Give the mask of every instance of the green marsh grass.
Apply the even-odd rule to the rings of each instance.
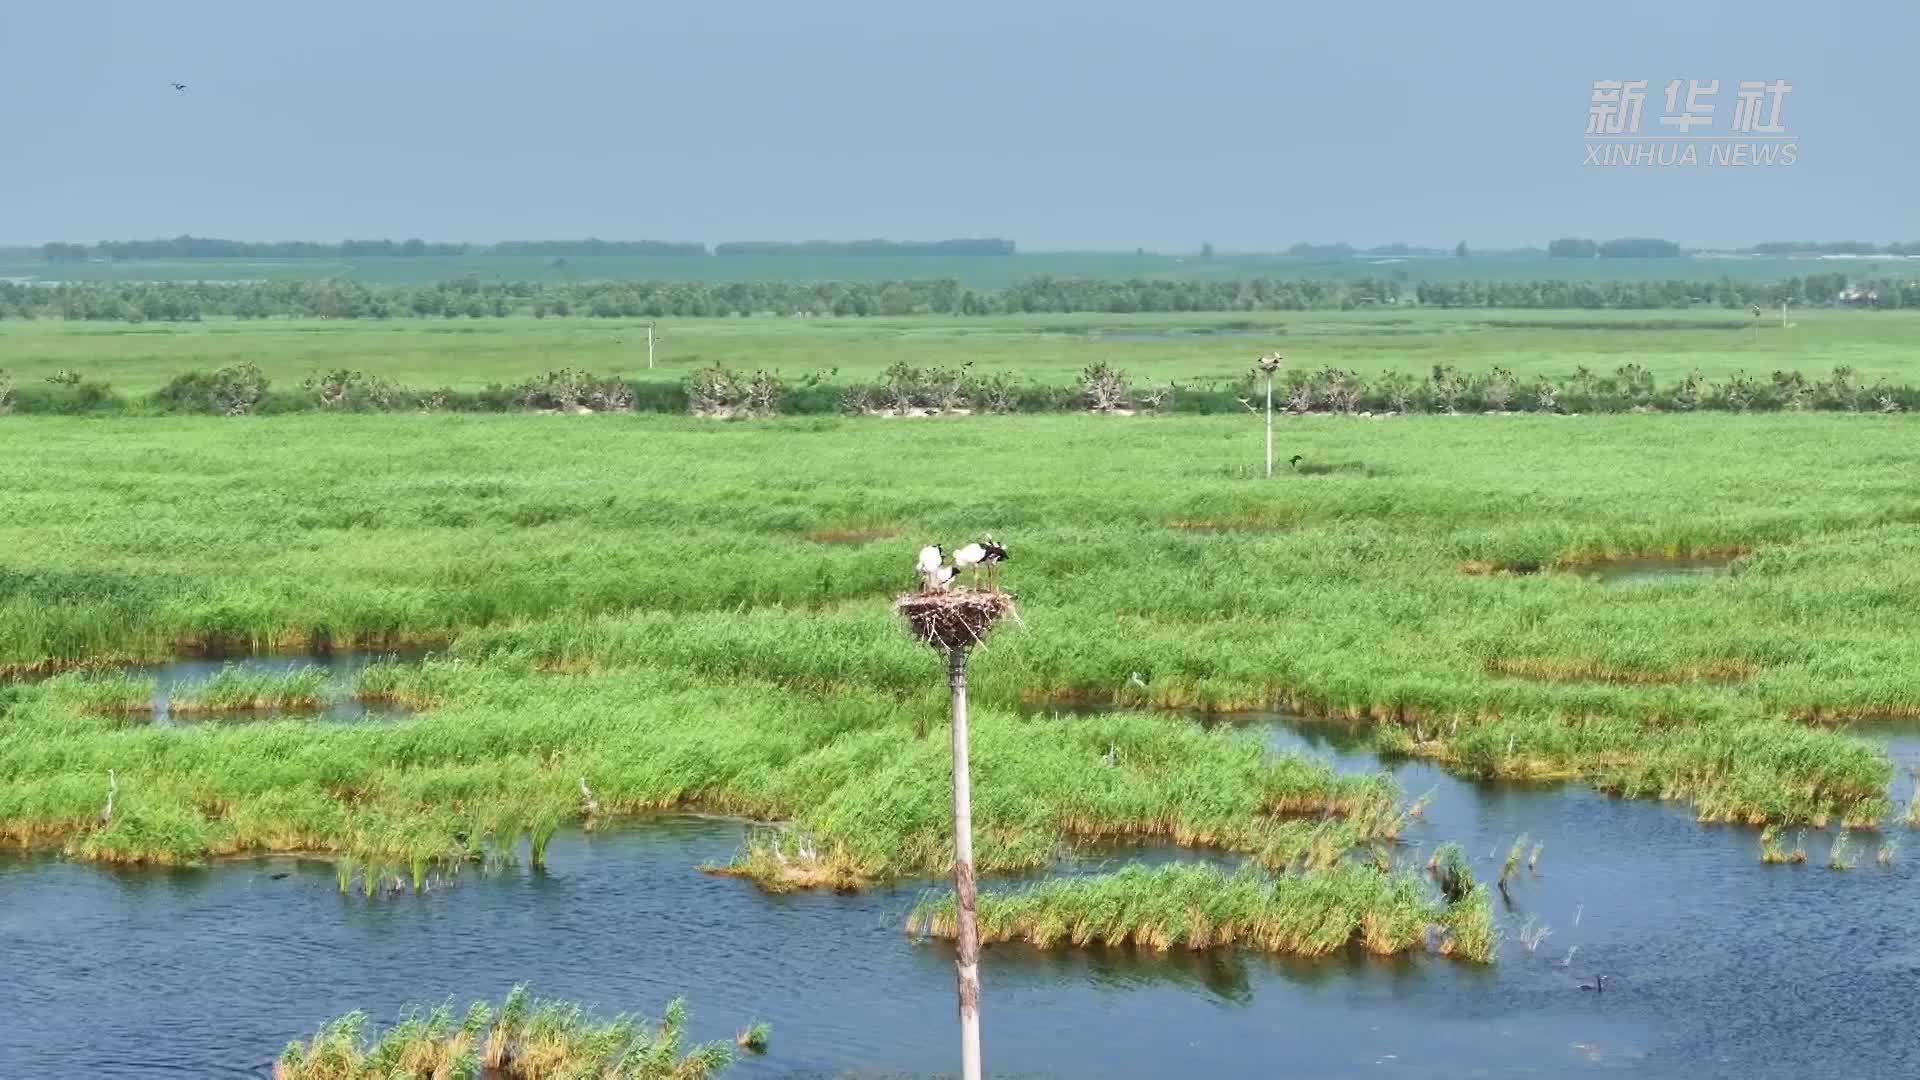
[[[311,666],[298,667],[286,672],[262,672],[229,664],[204,682],[176,686],[169,695],[169,713],[186,714],[267,711],[295,711],[318,709],[324,702],[329,686],[329,676],[323,669]]]
[[[50,697],[79,715],[131,717],[151,713],[156,691],[156,682],[153,678],[116,672],[72,672],[51,678],[44,684]]]
[[[920,543],[994,530],[1015,552],[1003,577],[1024,613],[974,661],[982,871],[1043,867],[1061,843],[1138,836],[1238,850],[1272,867],[1321,863],[1298,816],[1337,811],[1318,850],[1387,831],[1401,810],[1372,780],[1346,781],[1157,714],[1021,719],[1018,701],[1073,700],[1221,710],[1277,706],[1372,727],[1382,753],[1420,755],[1467,775],[1577,779],[1626,797],[1687,800],[1704,820],[1857,825],[1884,817],[1891,764],[1882,750],[1825,719],[1920,709],[1920,512],[1911,499],[1916,419],[1903,416],[1314,417],[1276,424],[1277,445],[1315,460],[1362,461],[1372,471],[1261,481],[1227,473],[1259,450],[1245,417],[1021,417],[893,423],[823,418],[722,424],[671,417],[325,416],[95,420],[7,417],[0,430],[0,663],[22,672],[218,647],[439,643],[447,652],[416,669],[370,667],[355,691],[433,705],[417,722],[344,731],[284,721],[163,732],[75,713],[50,683],[13,687],[0,746],[0,839],[103,857],[180,859],[268,849],[347,852],[408,868],[417,854],[514,848],[578,817],[582,774],[608,818],[682,808],[799,822],[865,880],[941,872],[951,859],[939,661],[902,637],[890,607]],[[1735,573],[1617,587],[1567,574],[1470,576],[1461,564],[1677,555],[1744,549]],[[1741,664],[1739,680],[1556,681],[1496,675],[1489,664],[1532,661],[1668,675]],[[128,810],[106,829],[96,821],[106,769],[118,769]],[[899,536],[845,545],[808,539],[819,530],[883,523]],[[1249,515],[1283,527],[1202,532],[1167,523]],[[964,484],[923,462],[969,461]]]
[[[1272,876],[1251,868],[1230,873],[1210,866],[1174,865],[1155,868],[1131,866],[1105,876],[1051,880],[1012,891],[983,893],[977,900],[981,942],[1023,941],[1041,948],[1132,945],[1157,950],[1235,947],[1300,956],[1325,956],[1355,943],[1373,954],[1390,955],[1426,948],[1429,928],[1466,924],[1478,935],[1475,908],[1487,906],[1483,889],[1451,904],[1439,900],[1412,874],[1383,875],[1369,867],[1351,863],[1305,874]],[[951,893],[921,901],[908,918],[908,933],[950,938],[956,931]],[[1490,962],[1493,954],[1476,935],[1450,943],[1441,950],[1462,960]]]
[[[814,319],[666,319],[653,375],[674,381],[702,365],[781,369],[789,378],[824,371],[875,382],[894,363],[954,368],[973,360],[979,371],[1064,386],[1096,360],[1129,370],[1138,384],[1238,379],[1253,357],[1282,343],[1293,366],[1346,368],[1365,378],[1396,370],[1424,378],[1435,362],[1478,373],[1501,367],[1524,379],[1570,376],[1583,367],[1608,376],[1627,363],[1650,369],[1664,385],[1695,370],[1716,381],[1741,370],[1765,378],[1777,368],[1824,372],[1841,359],[1858,370],[1861,382],[1914,380],[1913,340],[1920,335],[1920,317],[1912,312],[1799,311],[1793,328],[1753,336],[1725,329],[1726,312],[1613,312],[1487,311],[1401,308],[1393,311],[1322,311]],[[215,318],[200,323],[127,325],[36,320],[0,320],[0,350],[20,387],[40,384],[64,368],[133,393],[150,393],[181,372],[254,362],[281,388],[336,369],[356,369],[409,385],[475,390],[533,375],[529,357],[564,356],[573,367],[646,378],[645,318],[354,321],[277,319],[240,322]]]
[[[464,1015],[456,1015],[448,1004],[430,1010],[410,1009],[375,1039],[369,1038],[367,1014],[357,1011],[325,1024],[311,1040],[288,1044],[274,1065],[273,1080],[438,1080],[442,1078],[490,1076],[505,1080],[588,1077],[598,1080],[703,1080],[722,1071],[732,1061],[731,1051],[718,1042],[685,1047],[686,1003],[679,998],[669,1004],[659,1025],[650,1025],[627,1013],[602,1020],[580,1004],[530,998],[524,987],[516,987],[497,1011],[484,1002],[474,1002]]]
[[[550,676],[470,667],[460,700],[403,727],[326,729],[287,720],[185,731],[95,728],[53,745],[9,741],[0,753],[6,774],[24,779],[0,788],[0,817],[15,843],[44,843],[59,833],[77,855],[129,858],[144,841],[169,862],[250,851],[344,852],[377,875],[524,848],[537,868],[556,829],[582,816],[577,781],[586,774],[606,816],[684,809],[801,821],[855,881],[942,873],[951,865],[945,741],[915,739],[898,702],[872,693],[805,694],[765,687],[721,686],[685,674]],[[986,873],[1047,866],[1062,844],[1139,836],[1234,850],[1275,860],[1316,859],[1397,827],[1396,790],[1383,776],[1343,776],[1294,756],[1270,758],[1254,737],[1133,714],[1040,721],[983,708],[974,715],[974,767],[994,785],[977,803],[978,863]],[[108,768],[118,769],[128,810],[104,831],[94,826]],[[1100,755],[1113,743],[1128,748],[1124,767],[1109,770]],[[1313,826],[1292,816],[1330,814],[1334,822]],[[51,710],[32,704],[19,713],[30,720]]]

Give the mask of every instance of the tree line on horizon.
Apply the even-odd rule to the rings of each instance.
[[[1370,276],[1347,281],[1258,277],[1243,280],[1083,279],[1037,276],[998,290],[973,290],[950,278],[872,282],[484,282],[471,278],[425,286],[371,285],[348,281],[188,282],[39,284],[0,282],[0,319],[55,319],[101,321],[192,321],[207,317],[250,319],[296,317],[347,319],[533,317],[651,318],[666,317],[982,316],[1020,314],[1346,310],[1370,306],[1606,310],[1643,310],[1834,304],[1849,286],[1881,308],[1920,308],[1920,280],[1853,281],[1842,273],[1822,273],[1767,283],[1718,280],[1616,281],[1519,280],[1408,283]]]
[[[45,262],[68,263],[96,260],[191,259],[462,256],[481,255],[560,257],[584,256],[887,256],[910,255],[947,256],[1014,255],[1014,241],[995,238],[968,238],[931,241],[732,241],[715,244],[711,250],[702,242],[572,240],[506,241],[493,244],[431,243],[415,238],[404,240],[351,240],[334,243],[300,241],[253,242],[181,235],[173,238],[138,241],[101,241],[92,245],[58,242],[43,243],[37,250]]]
[[[303,241],[253,242],[183,235],[168,239],[107,241],[90,244],[51,242],[32,248],[0,249],[15,254],[37,253],[47,262],[270,258],[277,259],[451,256],[527,256],[557,258],[611,256],[689,257],[726,256],[1010,256],[1017,253],[1014,241],[997,238],[968,238],[928,241],[725,241],[709,246],[703,242],[575,240],[503,241],[491,244],[437,243],[411,239],[350,240],[334,243]],[[1356,258],[1458,256],[1585,258],[1675,258],[1700,252],[1770,257],[1828,255],[1900,257],[1920,254],[1920,241],[1877,244],[1867,241],[1772,241],[1735,249],[1688,249],[1674,241],[1650,237],[1622,237],[1604,241],[1568,236],[1550,241],[1545,248],[1470,250],[1464,240],[1449,249],[1396,242],[1362,248],[1346,243],[1294,243],[1282,253],[1294,257],[1334,260]],[[1202,258],[1214,257],[1213,244],[1201,246]]]

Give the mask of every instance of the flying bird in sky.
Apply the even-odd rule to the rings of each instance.
[[[171,82],[170,85],[178,92],[184,92],[187,88],[186,84],[179,82]]]

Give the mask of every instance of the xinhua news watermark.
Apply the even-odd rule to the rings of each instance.
[[[1584,165],[1607,167],[1645,166],[1654,167],[1721,166],[1747,167],[1792,166],[1798,161],[1797,139],[1783,123],[1783,106],[1793,86],[1784,80],[1738,82],[1724,128],[1716,124],[1716,98],[1721,94],[1721,81],[1671,80],[1664,85],[1663,109],[1652,126],[1642,129],[1650,81],[1638,80],[1594,80],[1587,117]]]

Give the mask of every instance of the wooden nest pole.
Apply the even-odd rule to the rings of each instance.
[[[955,848],[954,882],[956,901],[956,961],[958,1006],[962,1040],[962,1080],[979,1080],[981,1073],[979,1010],[980,986],[978,967],[979,949],[971,827],[969,757],[967,718],[967,664],[971,648],[981,643],[998,618],[1015,614],[1012,596],[995,591],[960,590],[923,592],[900,596],[897,605],[914,637],[945,653],[950,687]]]

